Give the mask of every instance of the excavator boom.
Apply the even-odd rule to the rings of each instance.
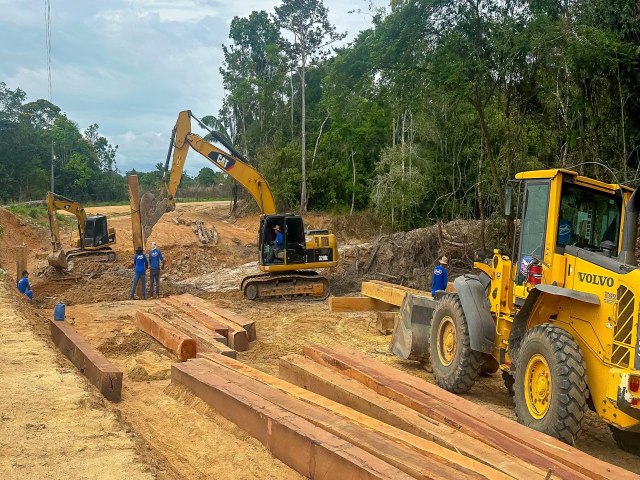
[[[272,214],[276,212],[275,199],[264,177],[239,154],[230,143],[214,132],[209,129],[213,138],[227,148],[229,152],[222,150],[191,131],[191,118],[195,119],[202,127],[208,129],[200,120],[193,116],[190,110],[186,110],[179,113],[177,121],[172,133],[171,141],[165,164],[165,174],[169,169],[169,161],[171,166],[168,184],[163,177],[166,188],[162,195],[167,195],[160,201],[147,194],[141,198],[141,208],[143,215],[144,239],[148,238],[153,227],[164,213],[175,210],[175,196],[183,174],[185,161],[190,147],[203,156],[243,186],[254,199],[263,214]]]

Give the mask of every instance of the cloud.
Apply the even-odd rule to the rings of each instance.
[[[117,160],[121,172],[135,168],[141,171],[152,169],[157,162],[164,162],[170,134],[179,111],[190,108],[199,117],[218,113],[224,94],[219,70],[223,59],[221,45],[228,42],[228,29],[233,16],[247,16],[254,10],[272,11],[281,1],[247,0],[243,2],[192,0],[113,0],[109,2],[74,2],[73,6],[52,2],[51,9],[53,102],[83,129],[95,122],[111,143],[119,145]],[[48,97],[45,45],[44,8],[42,2],[33,0],[0,0],[0,44],[4,46],[0,58],[0,79],[13,89],[22,88],[31,100]],[[341,0],[325,0],[331,19],[340,31],[348,31],[347,41],[353,40],[359,30],[369,27],[370,16],[347,13],[350,9],[366,8],[365,0],[348,3]],[[185,168],[191,175],[210,163],[205,159],[191,153]]]

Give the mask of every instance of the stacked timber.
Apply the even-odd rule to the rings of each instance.
[[[618,479],[635,478],[630,472],[608,464],[544,435],[540,434],[458,397],[452,396],[435,386],[349,350],[310,345],[303,350],[306,356],[292,355],[281,358],[279,379],[231,358],[211,352],[198,353],[197,358],[172,365],[172,383],[187,387],[222,415],[259,440],[279,459],[308,478],[335,479],[339,478],[446,479]]]
[[[240,315],[218,307],[214,304],[189,294],[182,295],[164,298],[159,301],[150,302],[147,307],[138,311],[136,315],[136,326],[150,335],[173,353],[181,361],[196,357],[196,353],[215,353],[234,358],[237,352],[248,350],[250,342],[256,339],[255,323]]]

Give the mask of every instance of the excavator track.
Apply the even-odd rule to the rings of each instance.
[[[296,297],[304,297],[315,300],[325,300],[329,295],[329,287],[327,278],[314,271],[297,271],[285,273],[269,273],[253,275],[243,278],[240,288],[246,298],[250,300],[255,300],[278,297],[288,299]]]

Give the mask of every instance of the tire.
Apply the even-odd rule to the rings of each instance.
[[[471,350],[467,322],[458,297],[453,295],[447,295],[439,300],[433,313],[430,331],[429,345],[431,366],[437,385],[450,392],[457,393],[465,393],[474,385],[481,371],[484,361],[482,353]]]
[[[616,443],[620,449],[638,456],[640,456],[640,433],[625,431],[612,426],[610,426],[612,431],[612,435]]]
[[[587,383],[584,359],[579,347],[571,335],[561,328],[548,324],[543,324],[533,328],[526,333],[520,346],[515,372],[515,410],[518,421],[527,426],[555,437],[572,445],[581,433],[583,419],[587,408]]]

